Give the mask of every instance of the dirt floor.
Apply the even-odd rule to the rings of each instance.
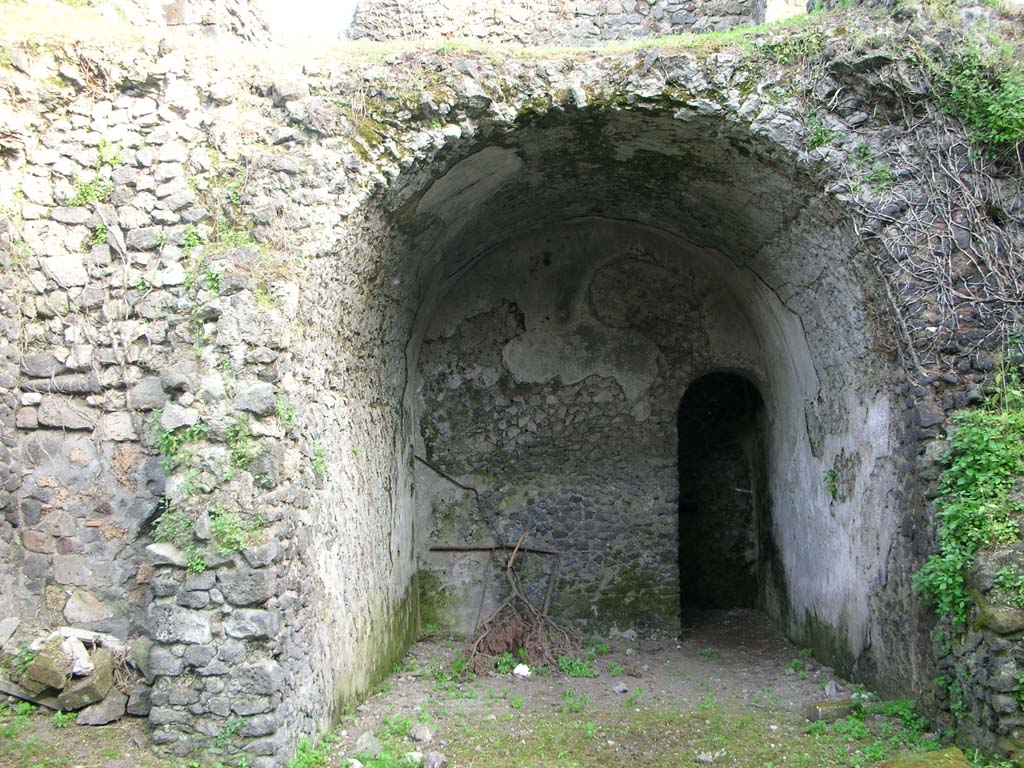
[[[335,730],[301,749],[291,768],[343,767],[357,752],[364,768],[405,768],[408,752],[442,752],[452,768],[579,768],[604,765],[667,768],[708,765],[752,768],[877,766],[893,756],[939,748],[941,741],[914,712],[910,702],[878,702],[784,639],[765,617],[754,611],[734,610],[704,614],[686,628],[683,638],[590,637],[581,658],[564,661],[569,672],[536,670],[528,679],[491,669],[475,676],[465,671],[464,643],[437,637],[417,642],[389,679],[365,703],[345,713]],[[245,768],[245,759],[229,752],[186,761],[160,758],[147,751],[145,721],[129,720],[101,729],[54,725],[52,713],[41,712],[23,717],[14,729],[11,706],[0,720],[0,766],[24,768],[130,768]],[[853,716],[834,723],[809,723],[804,714],[808,701],[852,698],[859,703]],[[380,745],[375,759],[365,753],[370,733]],[[430,741],[414,741],[409,735],[418,725]],[[1004,767],[977,756],[971,765]]]

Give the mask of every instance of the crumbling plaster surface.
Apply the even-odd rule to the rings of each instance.
[[[417,549],[428,543],[425,499],[450,484],[417,465],[430,415],[416,400],[419,367],[473,318],[454,299],[471,296],[485,312],[523,301],[527,332],[542,304],[516,272],[500,292],[482,276],[492,254],[527,259],[530,241],[549,232],[607,232],[609,241],[654,243],[670,273],[689,261],[718,298],[693,346],[712,366],[722,356],[755,380],[767,403],[774,518],[785,587],[769,607],[796,640],[814,644],[822,657],[896,689],[932,678],[908,576],[930,541],[914,467],[949,409],[966,403],[984,379],[984,369],[921,356],[946,374],[900,385],[871,238],[887,237],[883,218],[902,215],[876,189],[852,184],[852,154],[862,144],[897,163],[905,186],[936,145],[902,146],[905,132],[885,120],[885,103],[865,112],[881,70],[894,90],[912,91],[904,71],[842,48],[822,48],[808,81],[771,56],[771,42],[772,32],[743,53],[660,50],[529,60],[452,52],[399,54],[379,65],[306,62],[304,71],[146,50],[26,53],[3,72],[9,119],[1,177],[4,302],[2,547],[3,610],[41,614],[84,587],[128,617],[124,632],[150,635],[154,736],[163,748],[183,754],[204,744],[235,715],[247,721],[236,741],[261,768],[283,764],[298,739],[328,725],[343,703],[364,694],[415,633]],[[510,358],[522,386],[559,390],[585,372],[589,414],[599,394],[631,428],[663,420],[696,368],[671,364],[651,336],[626,327],[644,298],[627,292],[614,313],[584,301],[583,283],[605,296],[616,280],[596,270],[609,257],[602,245],[566,279],[563,332],[599,328],[598,341],[642,337],[639,367],[591,360],[533,370]],[[155,500],[163,491],[195,522],[190,543],[207,557],[203,574],[187,573],[184,560],[149,551]],[[153,410],[201,423],[209,428],[164,481],[154,446]],[[262,526],[244,549],[221,556],[210,543],[209,514],[217,504]],[[230,425],[247,418],[259,453],[250,466],[230,471]],[[244,229],[263,247],[186,248],[189,223],[207,245],[226,227]],[[126,544],[91,533],[93,488],[106,498]],[[807,149],[812,107],[839,133],[829,147]],[[97,178],[111,189],[101,201],[69,206],[79,181]],[[65,569],[69,557],[117,563],[88,577]],[[925,346],[932,332],[926,319],[902,329],[910,343]],[[828,496],[821,478],[826,468],[842,469],[837,499]],[[123,150],[117,165],[101,158],[100,139]],[[663,430],[651,455],[672,455],[671,441]],[[71,469],[78,447],[96,479]],[[277,413],[277,398],[296,408],[293,421]],[[883,26],[864,39],[887,40],[894,28]],[[448,489],[447,502],[464,506],[466,496]],[[696,302],[685,279],[680,301]],[[222,276],[215,291],[205,269]]]
[[[457,165],[434,186],[458,200],[459,222],[447,221],[457,253],[463,237],[485,232],[498,243],[470,266],[452,270],[454,284],[423,334],[428,349],[462,330],[472,338],[430,355],[423,364],[429,390],[419,408],[427,455],[452,475],[483,478],[485,502],[509,540],[533,530],[543,544],[587,551],[562,566],[568,613],[601,621],[617,613],[604,598],[618,593],[617,580],[634,579],[635,551],[652,552],[651,576],[665,591],[648,597],[656,605],[673,606],[678,588],[673,500],[677,498],[674,417],[686,384],[708,370],[740,370],[763,387],[768,404],[769,486],[784,594],[765,595],[769,610],[796,633],[807,612],[844,629],[847,664],[869,643],[869,585],[879,579],[876,552],[887,484],[873,485],[855,504],[828,499],[821,479],[842,444],[854,456],[851,473],[891,477],[889,420],[875,420],[851,443],[846,416],[861,424],[865,410],[888,410],[887,397],[875,398],[884,361],[869,362],[870,328],[856,307],[864,301],[856,277],[807,278],[809,253],[842,254],[845,232],[808,219],[829,214],[818,206],[790,212],[804,227],[774,243],[754,230],[759,225],[776,232],[776,220],[737,207],[732,190],[745,188],[748,174],[775,188],[774,206],[793,206],[806,199],[798,182],[734,156],[732,148],[694,140],[703,123],[661,125],[656,119],[613,115],[605,122],[583,116],[585,127],[573,126],[572,118],[513,138],[525,158],[551,157],[560,146],[561,160],[555,169],[505,162],[505,189],[474,179],[477,155]],[[688,211],[677,207],[689,184],[702,182],[690,164],[670,165],[698,146],[704,167],[715,166],[717,183],[705,193],[699,214],[722,234],[721,252],[673,237],[660,228],[685,228]],[[590,378],[613,380],[618,417],[602,412],[610,395],[594,394],[577,419],[584,426],[576,435],[534,399],[557,403],[559,391]],[[490,533],[471,503],[465,507],[463,528],[443,532],[466,541]],[[599,210],[605,217],[561,225],[536,223],[566,210]],[[480,340],[480,316],[504,304],[505,324]],[[805,314],[790,311],[754,269],[770,273]],[[604,552],[610,532],[633,547],[634,561]],[[828,425],[815,425],[816,447],[807,422],[807,406],[830,413]],[[768,244],[741,269],[732,259],[762,240]],[[750,220],[739,241],[725,234],[734,217]],[[442,573],[453,555],[431,554],[427,559]],[[607,151],[582,158],[583,137]],[[664,163],[660,187],[651,186],[646,173]],[[627,215],[657,220],[659,229],[631,224]],[[689,222],[688,236],[707,237],[708,226]],[[577,514],[598,518],[589,524],[557,522]],[[842,361],[819,378],[820,358]],[[639,151],[654,153],[642,167],[632,162]],[[819,551],[828,552],[830,567],[823,575]],[[825,434],[835,428],[841,435],[829,445]],[[461,600],[476,606],[477,595],[465,593]],[[565,474],[561,482],[538,477]],[[431,210],[444,205],[432,194]],[[528,234],[506,235],[532,225]],[[517,485],[523,498],[509,499]]]

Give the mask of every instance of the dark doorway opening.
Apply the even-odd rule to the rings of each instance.
[[[764,405],[757,387],[745,378],[731,373],[710,373],[692,383],[683,395],[678,415],[680,609],[683,616],[695,610],[760,607],[762,600],[764,549],[762,539],[770,535],[763,486],[763,441],[761,437]]]

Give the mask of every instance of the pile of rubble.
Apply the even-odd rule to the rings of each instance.
[[[111,635],[77,628],[63,627],[37,636],[29,642],[10,642],[21,624],[17,619],[0,620],[0,646],[5,650],[9,663],[0,667],[0,692],[38,705],[65,712],[79,712],[75,722],[80,725],[104,725],[115,721],[127,714],[145,716],[149,710],[149,687],[139,680],[140,665],[134,659],[129,645]]]

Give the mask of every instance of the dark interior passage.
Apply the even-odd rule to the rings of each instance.
[[[697,380],[687,388],[680,405],[677,422],[679,441],[679,544],[680,600],[682,613],[695,609],[759,606],[759,531],[764,527],[759,518],[759,478],[763,475],[759,426],[763,403],[757,388],[745,378],[729,373],[711,373]]]

